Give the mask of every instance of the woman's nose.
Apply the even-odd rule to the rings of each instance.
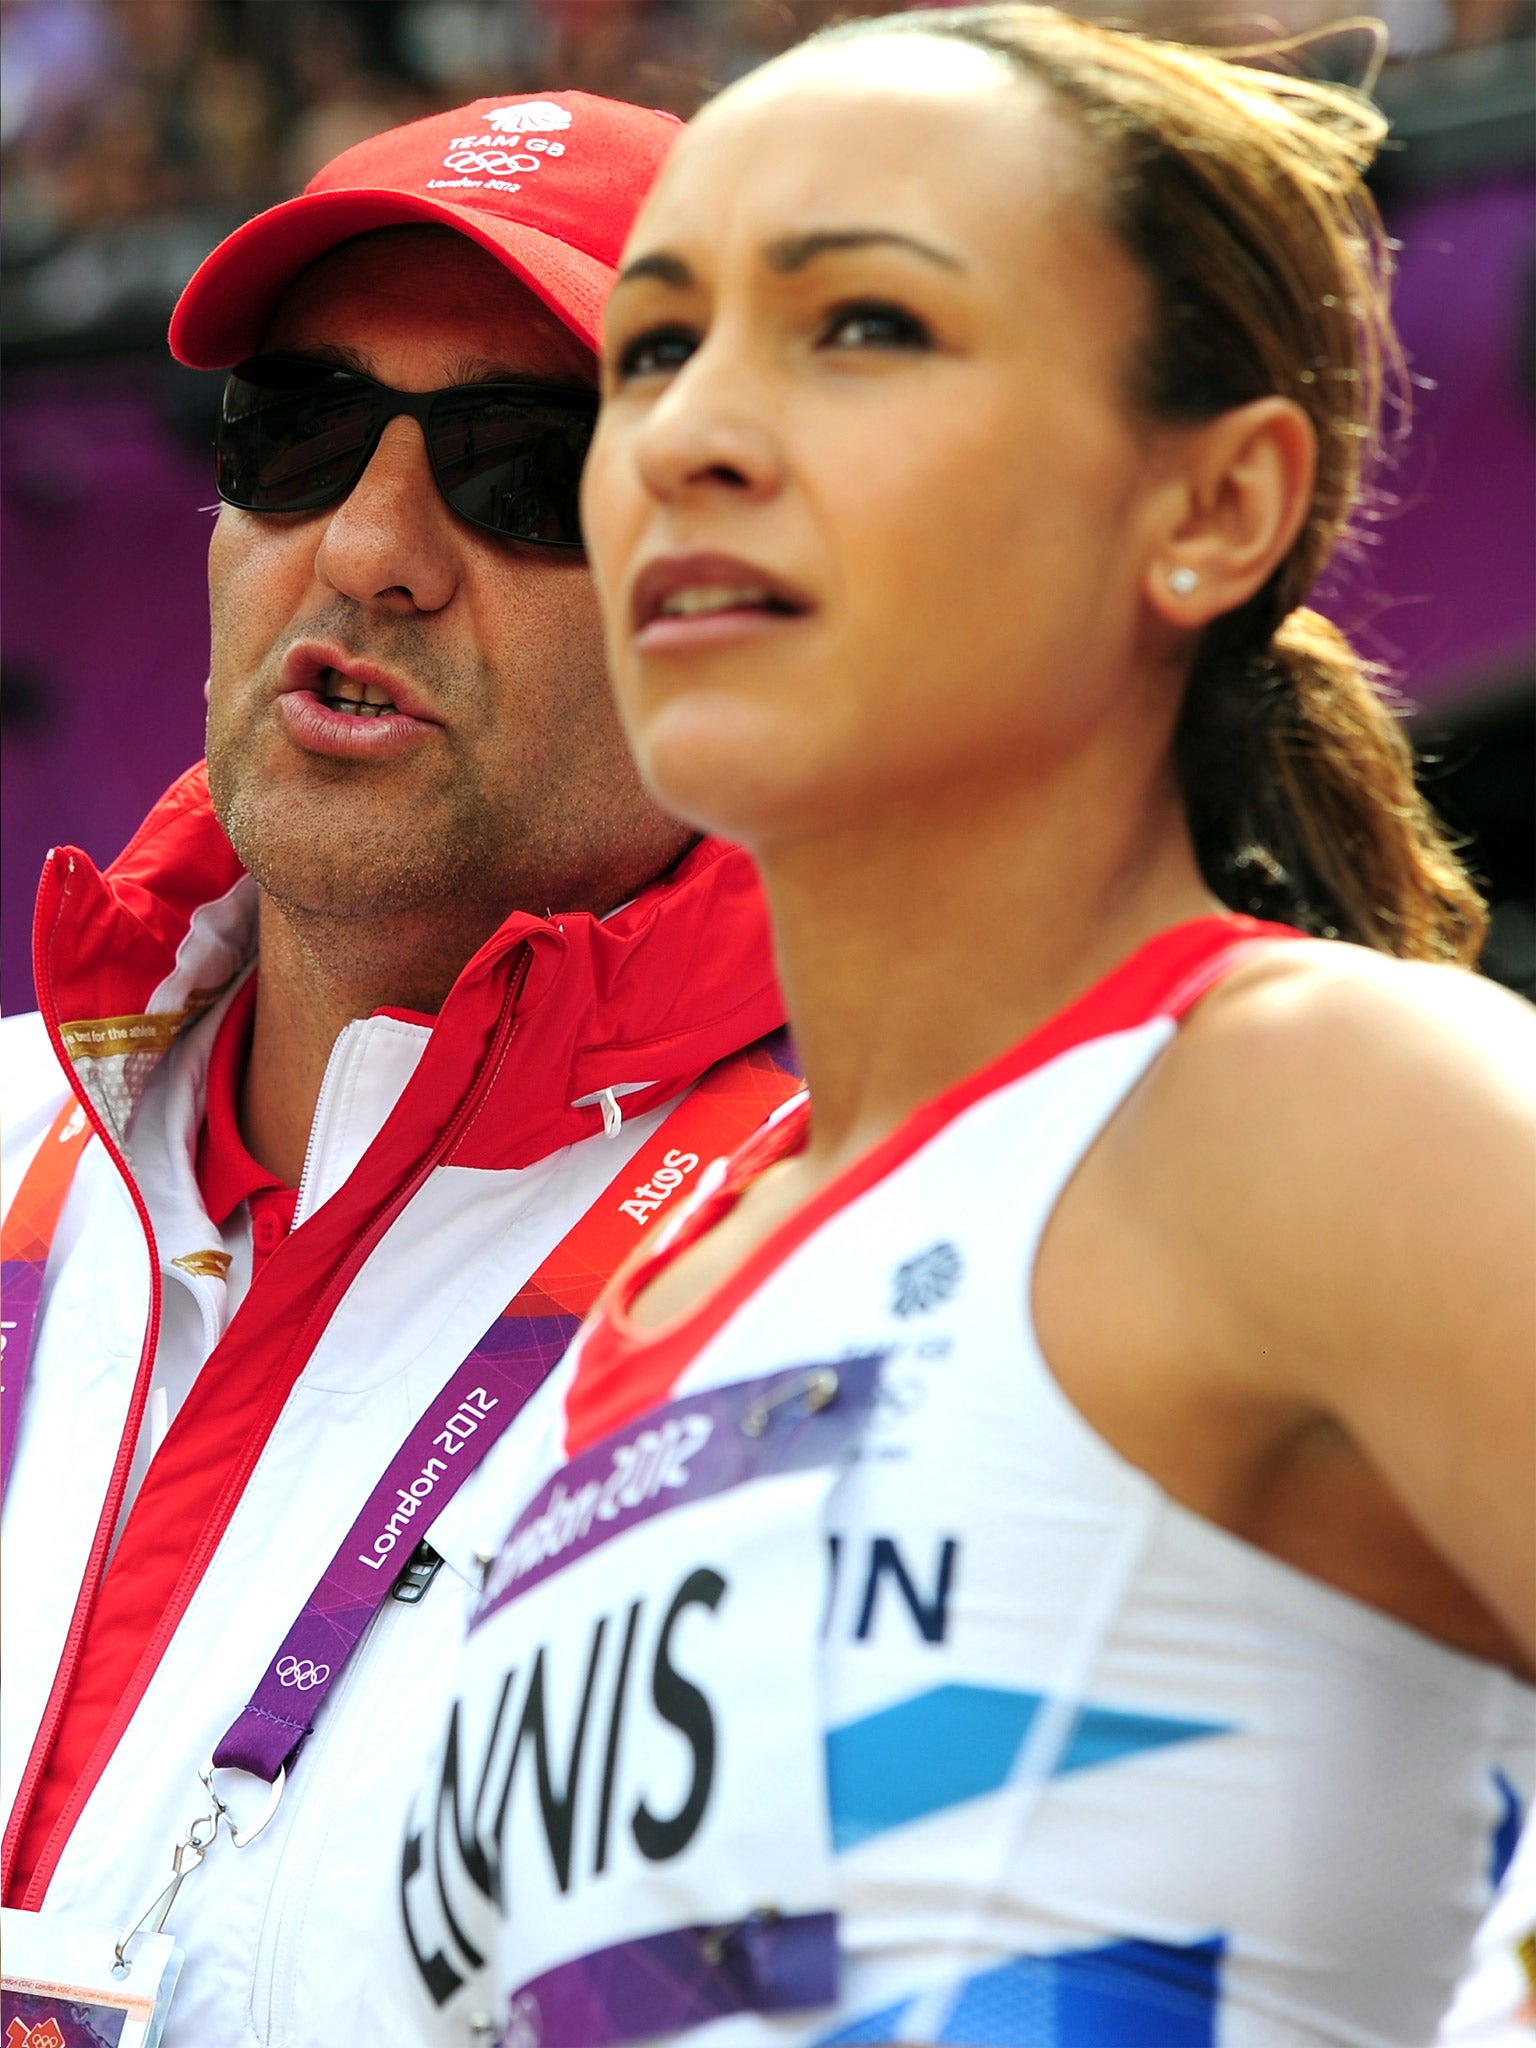
[[[714,492],[761,498],[773,495],[783,479],[780,439],[773,425],[763,379],[751,367],[706,344],[674,377],[648,413],[637,435],[636,458],[645,487],[660,500]]]

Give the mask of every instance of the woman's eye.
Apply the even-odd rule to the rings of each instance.
[[[831,316],[822,335],[822,346],[838,349],[921,349],[931,346],[931,335],[924,322],[899,306],[882,303],[861,303],[839,308]]]
[[[696,350],[699,338],[695,332],[681,327],[667,327],[650,330],[634,337],[623,346],[615,360],[618,377],[625,379],[667,374],[680,368]]]

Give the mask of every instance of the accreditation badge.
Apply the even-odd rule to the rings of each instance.
[[[881,1360],[863,1357],[805,1366],[680,1397],[565,1463],[524,1505],[491,1568],[468,1638],[461,1682],[428,1787],[413,1808],[402,1864],[402,1913],[416,1972],[430,1999],[519,2048],[599,2048],[684,2031],[737,2012],[791,2013],[834,2004],[838,1994],[838,1946],[817,1649],[827,1598],[826,1503],[871,1403]]]
[[[168,1933],[137,1933],[125,1947],[123,1963],[116,1958],[122,1932],[72,1915],[0,1909],[0,1954],[3,1958],[3,1978],[0,1982],[0,2048],[157,2048],[181,1965],[182,1953]]]

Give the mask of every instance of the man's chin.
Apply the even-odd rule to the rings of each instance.
[[[393,802],[381,818],[379,804],[357,801],[355,792],[337,791],[318,801],[312,791],[287,799],[269,787],[247,800],[237,790],[226,804],[216,804],[225,831],[244,865],[273,903],[291,912],[319,918],[360,919],[439,911],[473,893],[478,863],[464,861],[459,832],[446,821],[434,830],[430,811]],[[459,859],[445,858],[446,849],[458,849]]]
[[[425,889],[403,876],[374,876],[357,880],[339,875],[329,887],[317,887],[312,876],[289,876],[280,867],[262,872],[250,869],[268,900],[291,919],[340,924],[393,921],[402,925],[416,918],[440,918],[452,892]]]

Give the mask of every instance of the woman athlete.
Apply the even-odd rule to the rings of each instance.
[[[675,2035],[723,2044],[943,2041],[1001,2048],[1228,2048],[1428,2042],[1515,1833],[1536,1765],[1532,1310],[1532,1019],[1473,974],[1480,904],[1414,789],[1405,743],[1342,636],[1303,602],[1356,512],[1401,363],[1386,311],[1387,244],[1360,178],[1384,125],[1357,96],[1021,6],[892,17],[832,32],[735,85],[693,123],[640,219],[608,311],[603,411],[584,491],[622,712],[649,787],[683,819],[746,843],[762,868],[807,1086],[725,1170],[679,1155],[680,1212],[626,1270],[527,1416],[517,1518],[487,1581],[459,1704],[406,1856],[406,1925],[444,2017],[552,2048]]]

